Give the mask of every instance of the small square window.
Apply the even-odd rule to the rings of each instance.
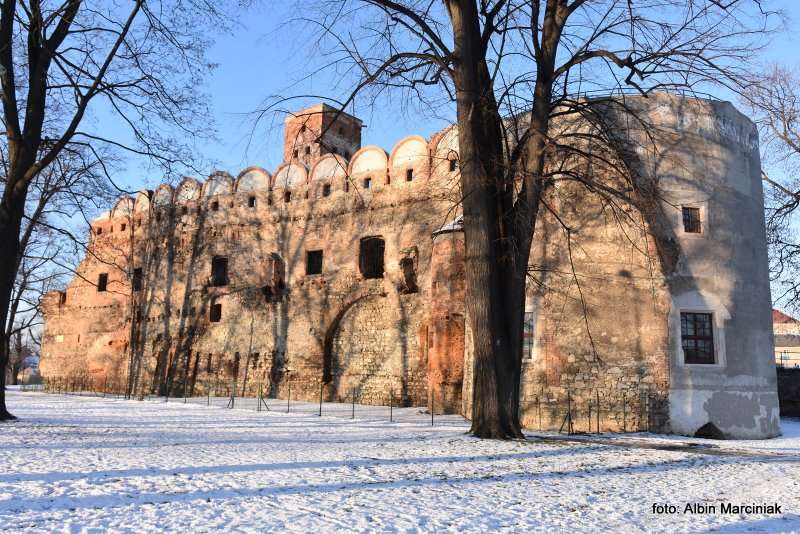
[[[291,192],[287,191],[284,194],[284,202],[287,203],[291,201]]]
[[[307,251],[306,274],[311,275],[322,274],[323,256],[323,250],[314,250],[312,251]]]
[[[254,196],[250,196],[248,199],[248,207],[251,208],[255,208],[256,206],[256,197]]]
[[[305,153],[306,155],[310,155],[311,151],[311,147],[310,146],[306,146],[305,149]]]
[[[684,206],[682,209],[682,215],[684,230],[687,233],[702,233],[702,226],[700,208],[696,207],[690,207]]]
[[[452,172],[456,171],[457,167],[457,160],[455,159],[450,159],[449,162],[449,171]]]
[[[127,227],[128,226],[124,223],[122,223],[120,227],[120,231],[125,231]]]
[[[413,169],[407,169],[406,172],[406,180],[407,182],[411,182],[412,181],[414,176],[413,177],[414,172]]]
[[[182,216],[183,215],[187,215],[188,213],[188,208],[187,206],[183,206],[181,209]]]
[[[97,227],[96,230],[96,235],[102,235],[103,231],[104,230],[100,227]]]
[[[368,177],[363,180],[363,188],[366,189],[371,189],[371,185],[372,181],[371,177]]]
[[[108,275],[107,273],[100,273],[98,277],[97,287],[97,291],[99,292],[103,292],[107,291]]]
[[[330,184],[324,184],[322,190],[322,195],[323,197],[327,197],[330,196],[331,191],[331,187]]]
[[[218,211],[219,209],[219,202],[217,201],[213,201],[211,205],[212,212],[213,211]]]
[[[713,328],[713,317],[712,313],[681,312],[680,316],[681,322],[681,339],[684,357],[685,364],[715,364],[715,358]]]

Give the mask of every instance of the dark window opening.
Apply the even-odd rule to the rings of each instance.
[[[104,230],[100,227],[97,227],[96,230],[96,235],[102,235],[103,231]]]
[[[311,148],[310,146],[306,146],[305,149],[305,154],[308,155],[311,153]]]
[[[363,179],[363,185],[364,189],[371,189],[371,185],[372,181],[371,177],[370,177]]]
[[[142,268],[138,267],[133,269],[132,286],[133,291],[141,291],[143,282],[143,272]]]
[[[306,275],[314,275],[322,273],[323,257],[323,250],[314,250],[312,251],[307,251],[306,266]]]
[[[284,202],[287,203],[291,201],[291,192],[287,191],[284,194]]]
[[[383,239],[379,237],[369,237],[362,239],[360,243],[359,262],[360,271],[366,279],[383,278],[384,273],[384,254],[385,244]]]
[[[269,195],[267,198],[267,205],[270,206],[273,204],[272,194],[271,191]]]
[[[256,206],[256,197],[254,196],[250,196],[248,199],[248,207],[253,208]]]
[[[67,295],[65,290],[64,292],[60,292],[59,297],[59,304],[61,305],[65,304],[67,300]]]
[[[305,199],[308,199],[309,197],[309,192],[307,189],[305,192]]]
[[[406,172],[406,180],[407,182],[411,182],[413,179],[413,169],[407,169]]]
[[[324,184],[322,190],[322,195],[323,197],[327,197],[329,196],[331,192],[331,188],[330,184]]]
[[[454,159],[450,159],[449,162],[449,171],[452,172],[456,171],[457,169],[457,160]]]
[[[108,278],[108,274],[106,273],[102,273],[98,275],[97,290],[99,292],[105,292],[107,289]]]
[[[344,131],[343,127],[339,127],[338,130],[338,134],[341,135],[345,132]]]
[[[219,209],[219,202],[217,201],[213,201],[211,205],[212,212],[213,211],[218,211]]]
[[[712,313],[681,312],[681,334],[682,346],[684,354],[684,360],[686,364],[715,364]]]
[[[127,227],[128,226],[124,223],[122,223],[120,227],[120,231],[125,231]]]
[[[409,257],[405,257],[400,262],[400,266],[403,277],[401,288],[401,292],[407,294],[418,292],[417,277],[413,258]]]
[[[213,303],[210,307],[210,313],[209,318],[210,322],[220,322],[222,315],[222,307],[221,303]]]
[[[700,208],[694,207],[682,207],[682,213],[684,229],[685,233],[702,233],[702,228],[700,214]]]
[[[299,154],[299,152],[296,148],[293,152],[293,156],[295,159],[298,158]]]
[[[349,191],[349,180],[347,179],[345,179],[344,187],[344,191],[347,192]]]
[[[306,130],[306,126],[304,123],[300,128],[300,132],[305,132]]]
[[[212,278],[212,285],[218,287],[228,285],[228,258],[220,256],[214,256],[212,260],[211,274]]]
[[[187,215],[188,213],[188,207],[184,206],[181,209],[182,216],[183,215]]]

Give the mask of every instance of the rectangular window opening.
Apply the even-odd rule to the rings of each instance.
[[[220,322],[222,315],[222,303],[215,303],[210,306],[210,314],[209,318],[210,322]]]
[[[143,271],[141,267],[138,267],[133,269],[132,287],[133,291],[141,291],[143,282]]]
[[[407,169],[406,172],[406,180],[407,182],[411,182],[413,180],[413,176],[414,172],[413,169]]]
[[[453,159],[450,159],[449,162],[449,171],[452,172],[456,171],[457,167],[457,160]]]
[[[107,291],[108,275],[107,273],[100,273],[98,277],[97,286],[97,291],[99,292],[103,292]]]
[[[368,190],[371,189],[372,180],[371,177],[368,177],[363,180],[363,187]]]
[[[256,206],[256,197],[254,196],[250,196],[248,199],[248,207],[251,208],[255,208]]]
[[[291,192],[287,191],[284,194],[284,201],[285,203],[289,203],[291,200]]]
[[[682,209],[682,213],[684,232],[689,233],[702,233],[702,228],[700,208],[683,206]]]
[[[122,223],[120,229],[120,231],[125,231],[127,227],[126,223]]]
[[[314,275],[322,273],[323,259],[323,250],[313,250],[311,251],[307,251],[306,266],[306,275]]]
[[[361,240],[360,244],[359,259],[359,265],[362,275],[367,279],[383,278],[384,274],[384,259],[385,241],[380,237],[368,237]]]
[[[218,211],[219,209],[219,202],[217,201],[213,201],[211,205],[212,212],[213,211]]]
[[[685,364],[715,364],[715,359],[714,341],[713,330],[713,313],[681,312],[680,316],[681,322],[681,338]]]
[[[331,187],[330,184],[324,184],[322,190],[322,195],[323,197],[327,197],[330,196],[331,191]]]
[[[228,284],[228,258],[221,256],[215,256],[212,259],[211,277],[212,275],[212,285],[216,287],[224,286]]]
[[[523,334],[522,355],[522,359],[532,359],[534,350],[535,320],[535,312],[524,312]]]

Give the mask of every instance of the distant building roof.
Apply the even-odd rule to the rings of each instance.
[[[772,311],[772,317],[773,323],[800,323],[798,320],[778,310],[774,309]]]

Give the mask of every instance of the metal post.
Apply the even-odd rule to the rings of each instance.
[[[291,379],[289,374],[288,382],[288,386],[287,403],[287,413],[289,413],[290,409],[291,388]]]
[[[207,406],[210,406],[210,400],[211,388],[207,386]]]
[[[600,408],[599,393],[596,389],[596,413],[597,411],[596,419],[597,417],[596,426],[596,431],[599,435],[600,431]]]
[[[541,400],[540,396],[536,396],[537,411],[538,419],[538,427],[540,431],[542,428],[541,406]]]
[[[567,396],[568,412],[568,435],[574,434],[573,433],[573,428],[571,414],[571,392],[568,388]]]
[[[592,410],[591,401],[589,401],[588,404],[588,418],[587,416],[588,422],[588,428],[587,433],[591,433],[592,414]]]
[[[351,419],[354,419],[355,409],[355,388],[352,388],[352,394],[351,392],[352,402],[352,406]]]
[[[431,403],[430,408],[431,422],[431,426],[434,426],[434,414],[435,400],[433,395],[433,391],[431,389]]]
[[[319,412],[318,414],[321,418],[322,414],[323,392],[324,387],[324,383],[322,381],[320,385],[319,406]]]
[[[626,396],[627,395],[623,394],[623,433],[627,432],[626,431]]]
[[[394,421],[393,420],[393,391],[390,391],[390,422]]]

